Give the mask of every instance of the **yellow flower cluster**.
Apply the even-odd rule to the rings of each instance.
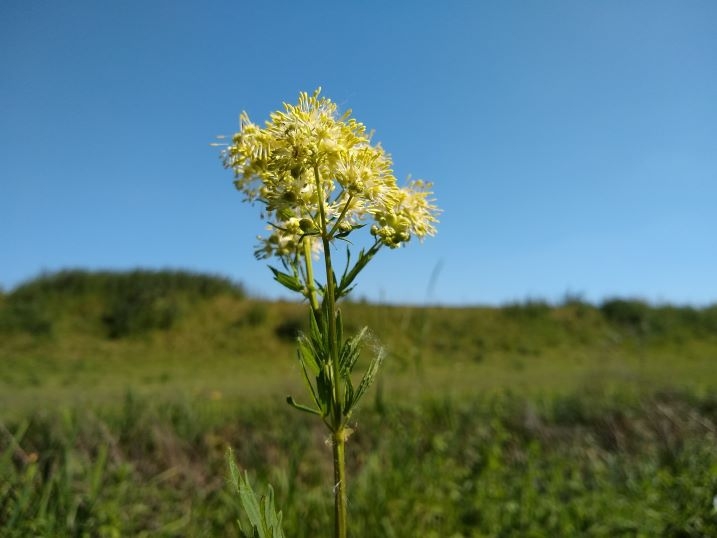
[[[256,256],[264,258],[274,255],[286,258],[299,251],[301,241],[309,238],[314,249],[319,248],[318,238],[331,240],[338,236],[344,237],[371,217],[375,223],[370,228],[377,241],[394,249],[414,237],[422,238],[435,233],[434,225],[438,211],[431,198],[430,183],[414,181],[404,188],[398,187],[392,170],[390,157],[379,144],[373,145],[364,125],[350,116],[350,110],[339,116],[335,102],[320,96],[320,89],[311,94],[301,93],[297,105],[284,104],[284,110],[273,112],[263,128],[251,122],[246,113],[240,116],[240,131],[233,136],[232,142],[223,152],[224,166],[235,171],[235,186],[252,202],[258,201],[264,204],[271,234],[262,240]]]

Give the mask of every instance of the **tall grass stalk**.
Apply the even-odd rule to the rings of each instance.
[[[241,116],[241,129],[222,152],[225,166],[233,170],[237,189],[244,193],[247,201],[261,203],[270,234],[260,238],[254,255],[261,259],[278,257],[283,268],[270,267],[276,281],[288,289],[301,295],[309,304],[310,330],[298,337],[298,357],[310,397],[310,405],[298,404],[291,395],[286,401],[297,409],[320,417],[331,433],[334,474],[334,537],[346,538],[348,531],[347,504],[346,443],[351,431],[348,425],[352,412],[375,378],[383,358],[381,350],[373,355],[356,388],[352,378],[367,332],[365,327],[352,337],[345,337],[339,301],[353,290],[355,279],[382,247],[398,248],[415,236],[421,239],[434,233],[438,210],[431,199],[430,184],[416,180],[401,189],[391,171],[391,159],[378,144],[373,146],[364,125],[351,118],[350,111],[338,116],[336,105],[317,91],[312,94],[301,93],[297,105],[284,104],[284,110],[272,113],[264,128],[252,123],[244,112]],[[349,237],[371,220],[372,244],[352,260]],[[346,243],[346,266],[338,279],[331,257],[338,240]],[[317,258],[323,258],[324,280],[318,281],[312,265]]]

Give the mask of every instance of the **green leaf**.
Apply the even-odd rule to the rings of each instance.
[[[292,396],[287,396],[286,400],[288,404],[298,410],[321,416],[323,416],[322,412],[316,409],[311,408],[302,404],[297,403]]]
[[[275,268],[269,265],[270,270],[273,272],[275,280],[286,288],[296,292],[304,293],[305,287],[299,279],[298,275],[291,275],[287,273],[282,272]]]
[[[324,416],[328,407],[325,402],[321,401],[312,381],[312,376],[315,380],[321,371],[319,360],[323,365],[325,361],[320,356],[317,360],[316,351],[310,339],[301,333],[298,340],[297,356],[302,369],[303,377],[314,402],[319,409],[322,416]]]
[[[344,403],[344,414],[349,415],[353,407],[354,401],[354,391],[353,384],[349,375],[344,380],[345,384]]]
[[[327,313],[327,306],[324,301],[322,304],[320,312],[315,312],[311,309],[310,320],[310,330],[309,335],[318,360],[322,361],[330,356],[330,348],[328,340],[328,329],[326,320],[328,320]]]
[[[367,251],[363,249],[361,250],[357,261],[349,271],[347,258],[347,265],[336,291],[336,295],[337,299],[346,295],[352,288],[351,284],[368,263],[379,250],[381,247],[381,243],[377,241]]]
[[[317,395],[322,408],[326,412],[330,412],[333,399],[333,388],[331,380],[330,365],[326,364],[322,369],[316,379],[317,383]]]
[[[232,450],[228,449],[226,458],[228,464],[231,483],[239,495],[241,505],[244,513],[249,522],[249,526],[245,527],[240,519],[238,522],[242,535],[248,538],[286,538],[281,526],[283,517],[281,512],[276,511],[273,488],[269,485],[267,494],[258,499],[250,484],[247,473],[241,474],[235,463]]]
[[[268,484],[268,491],[266,497],[262,497],[264,513],[264,521],[266,522],[267,526],[272,532],[272,537],[277,538],[284,535],[281,529],[282,515],[281,511],[277,513],[274,504],[274,492],[272,486]]]
[[[239,493],[242,506],[248,518],[250,523],[258,532],[260,538],[268,538],[268,530],[262,517],[259,502],[248,480],[248,475],[245,471],[244,477],[240,477],[239,489]]]
[[[341,373],[342,377],[346,377],[352,372],[360,354],[361,349],[361,345],[368,331],[368,327],[364,327],[354,336],[345,342],[341,349],[339,360]]]
[[[311,341],[304,335],[300,333],[297,343],[298,347],[297,351],[300,362],[304,368],[308,368],[315,377],[320,371],[319,361],[316,356],[316,351]]]
[[[320,410],[322,416],[325,416],[327,411],[328,407],[327,403],[321,400],[319,395],[312,382],[306,369],[302,362],[302,372],[306,383],[313,400],[316,405]],[[317,386],[318,384],[318,378],[317,380]]]
[[[384,359],[386,356],[382,347],[371,361],[355,393],[351,408],[354,407],[368,389],[373,382]]]
[[[317,319],[317,313],[312,309],[310,312],[310,333],[309,333],[311,337],[320,341],[322,338],[322,333],[324,328],[323,319]]]
[[[234,459],[233,452],[232,448],[228,448],[226,455],[227,464],[230,472],[230,481],[235,488],[238,494],[239,491],[238,488],[240,477],[238,468]]]

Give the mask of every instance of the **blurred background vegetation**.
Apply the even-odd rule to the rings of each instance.
[[[389,358],[372,395],[358,412],[350,444],[350,508],[355,536],[717,536],[717,305],[701,308],[653,304],[619,297],[594,305],[569,295],[559,305],[533,300],[497,307],[388,306],[357,301],[342,305],[348,331],[368,325],[373,333],[364,357],[384,346]],[[304,392],[294,352],[294,336],[308,324],[305,304],[263,301],[248,295],[242,285],[221,277],[178,271],[93,272],[75,270],[43,275],[0,295],[0,536],[236,536],[237,504],[225,482],[224,451],[229,445],[257,484],[273,483],[289,536],[316,536],[330,525],[331,499],[324,432],[281,402],[288,393],[303,401]]]

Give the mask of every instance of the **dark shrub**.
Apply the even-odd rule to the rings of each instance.
[[[637,300],[609,299],[601,304],[600,309],[603,315],[607,321],[615,325],[645,333],[649,329],[651,309],[644,301]]]
[[[256,327],[261,325],[265,323],[268,317],[268,309],[265,303],[253,303],[242,322],[252,327]]]
[[[294,341],[302,330],[304,330],[304,325],[303,321],[297,318],[291,318],[283,321],[275,328],[275,333],[277,337],[287,341]]]
[[[505,305],[502,309],[503,315],[511,319],[521,320],[528,319],[538,319],[547,317],[551,310],[550,304],[542,300],[529,299],[523,302],[517,302]]]
[[[0,332],[15,332],[17,331],[26,332],[35,336],[46,336],[52,333],[52,322],[51,318],[39,301],[28,301],[15,299],[11,299],[4,302],[0,307]]]
[[[157,293],[153,293],[149,290],[133,290],[129,293],[119,295],[115,298],[102,318],[110,338],[120,338],[143,333],[155,329],[168,330],[178,318],[180,313],[176,302],[170,298],[161,296]]]

